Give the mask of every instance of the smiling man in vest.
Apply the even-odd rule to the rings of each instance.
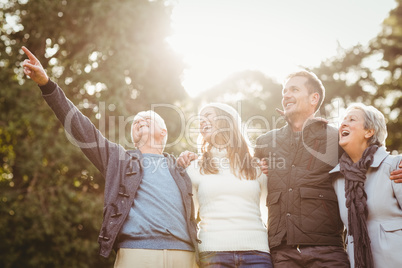
[[[330,126],[323,120],[315,118],[315,114],[320,107],[325,96],[325,88],[315,74],[307,71],[301,71],[289,75],[283,87],[282,97],[283,114],[287,122],[285,127],[267,132],[259,137],[256,144],[255,156],[265,161],[264,173],[268,174],[268,195],[267,199],[268,213],[268,234],[273,263],[276,268],[291,267],[349,267],[349,260],[343,246],[343,225],[339,215],[339,209],[329,172],[338,162],[340,154],[338,150],[338,132],[336,128]],[[283,160],[280,165],[273,163],[273,156]]]
[[[338,162],[343,151],[338,144],[338,130],[328,124],[326,120],[314,117],[325,99],[325,89],[322,83],[314,73],[305,70],[290,74],[285,81],[282,92],[282,104],[284,111],[279,111],[288,123],[284,128],[272,130],[258,137],[256,144],[255,156],[261,159],[261,169],[268,177],[268,195],[267,199],[268,213],[268,235],[272,258],[275,268],[312,267],[350,267],[349,261],[344,249],[343,234],[344,227],[340,219],[339,208],[329,172]],[[398,183],[402,183],[402,168],[391,173],[391,179]],[[281,159],[280,165],[275,163],[275,159]]]

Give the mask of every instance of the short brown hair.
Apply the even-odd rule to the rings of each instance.
[[[320,79],[312,72],[305,70],[301,70],[303,71],[299,71],[289,74],[286,78],[285,82],[286,81],[294,77],[305,77],[308,79],[305,85],[309,91],[310,94],[314,93],[318,93],[320,97],[319,101],[315,109],[316,113],[320,108],[324,100],[325,96],[325,88],[322,83]]]

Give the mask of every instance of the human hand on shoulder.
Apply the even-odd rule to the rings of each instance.
[[[177,160],[177,164],[182,167],[185,168],[186,168],[190,165],[192,161],[196,160],[198,157],[199,156],[195,153],[190,151],[183,151],[179,156]]]
[[[401,162],[399,164],[399,169],[395,170],[392,172],[391,173],[390,179],[392,180],[396,183],[402,183],[402,159]]]

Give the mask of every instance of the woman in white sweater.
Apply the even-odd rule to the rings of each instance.
[[[203,107],[200,112],[200,133],[202,137],[200,141],[201,153],[200,159],[195,153],[184,152],[177,162],[187,166],[190,160],[197,159],[186,168],[193,184],[193,196],[199,223],[199,236],[200,266],[212,268],[217,267],[242,267],[265,268],[273,267],[269,253],[267,233],[265,225],[267,214],[265,204],[267,192],[266,176],[258,170],[257,163],[250,154],[246,140],[241,132],[241,120],[236,110],[226,104],[218,103],[212,103]]]

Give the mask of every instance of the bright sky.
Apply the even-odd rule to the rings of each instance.
[[[390,10],[397,6],[395,0],[176,0],[177,4],[173,11],[173,23],[174,35],[169,38],[169,42],[176,51],[183,55],[188,67],[183,76],[183,86],[192,97],[218,83],[234,72],[250,69],[259,70],[267,75],[280,81],[285,75],[301,66],[312,67],[318,66],[321,61],[335,55],[339,43],[342,47],[347,48],[357,44],[366,44],[380,32],[382,21],[387,17]]]

